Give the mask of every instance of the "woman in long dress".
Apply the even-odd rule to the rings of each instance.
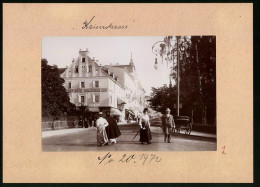
[[[121,134],[120,130],[115,119],[111,117],[109,112],[104,113],[106,114],[105,118],[107,121],[109,125],[106,127],[106,131],[108,139],[111,141],[112,145],[115,143],[116,143],[116,138],[120,136]]]
[[[139,121],[140,129],[140,141],[143,145],[144,142],[147,142],[147,144],[151,144],[152,136],[151,137],[150,124],[150,119],[148,115],[148,110],[146,107],[143,111],[143,115],[141,117]]]
[[[108,124],[107,120],[102,117],[102,112],[100,112],[98,118],[96,122],[97,132],[97,140],[99,144],[99,146],[108,145],[108,138],[106,132],[106,128],[108,125]]]

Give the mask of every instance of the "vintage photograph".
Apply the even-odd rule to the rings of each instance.
[[[131,36],[105,37],[42,37],[41,76],[42,122],[41,126],[42,132],[42,152],[87,151],[216,151],[217,147],[216,94],[216,36]]]

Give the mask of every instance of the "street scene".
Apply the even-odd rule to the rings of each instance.
[[[43,151],[212,151],[216,150],[216,135],[208,133],[198,132],[193,131],[189,136],[182,132],[180,133],[174,133],[172,136],[172,143],[164,143],[163,136],[163,130],[152,122],[151,126],[152,136],[152,144],[148,145],[148,146],[140,144],[138,134],[135,138],[135,136],[139,129],[139,125],[135,123],[127,125],[120,125],[120,130],[122,135],[118,137],[116,144],[110,144],[107,146],[98,147],[96,140],[96,127],[82,128],[68,129],[52,131],[47,131],[43,132],[43,137],[42,141]]]
[[[217,147],[216,96],[216,36],[158,36],[154,37],[42,37],[42,57],[41,61],[42,79],[42,151],[52,152],[59,151],[216,151]]]

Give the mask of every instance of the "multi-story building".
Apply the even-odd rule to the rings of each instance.
[[[88,107],[89,111],[96,113],[100,111],[109,110],[112,115],[118,116],[121,121],[122,121],[130,116],[134,117],[143,109],[145,101],[145,92],[140,82],[136,78],[135,67],[132,58],[132,56],[129,65],[118,65],[120,64],[102,66],[98,64],[96,60],[89,57],[89,52],[86,48],[85,52],[80,50],[78,58],[72,60],[71,66],[65,68],[65,70],[60,76],[65,79],[64,86],[69,93],[70,101],[77,106],[84,105]]]

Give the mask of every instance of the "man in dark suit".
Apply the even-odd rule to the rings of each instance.
[[[166,114],[162,116],[161,121],[162,119],[162,124],[164,135],[164,141],[165,143],[167,139],[168,141],[166,142],[171,143],[171,135],[170,133],[172,128],[175,128],[174,118],[173,117],[170,113],[171,110],[168,107],[166,110]]]

